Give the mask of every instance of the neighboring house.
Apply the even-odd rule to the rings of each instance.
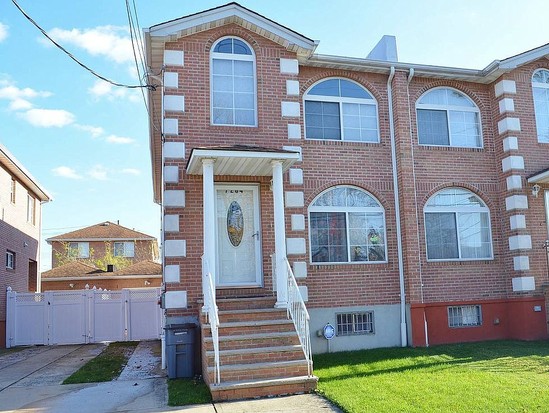
[[[548,237],[549,171],[549,44],[494,63],[481,70],[398,63],[394,38],[386,35],[366,58],[317,55],[315,41],[233,2],[223,6],[155,25],[144,31],[150,84],[159,84],[158,73],[162,73],[162,86],[149,90],[150,130],[154,199],[163,206],[163,257],[167,324],[188,321],[202,324],[203,374],[216,399],[305,391],[311,387],[311,375],[303,364],[308,339],[316,353],[388,346],[424,345],[491,339],[547,339],[545,284],[548,280],[547,251],[542,248]],[[310,314],[310,330],[301,355],[281,356],[289,347],[276,341],[293,333],[283,329],[283,319],[260,323],[258,314],[270,314],[266,306],[284,309],[294,300],[287,292],[287,258]],[[220,311],[220,351],[216,351],[210,323],[214,296]],[[327,323],[334,327],[335,337],[328,342],[321,334]],[[220,356],[220,381],[216,373],[216,356]],[[216,288],[209,293],[209,274]]]
[[[111,222],[108,221],[46,239],[52,247],[52,269],[57,267],[73,260],[88,262],[101,259],[107,255],[115,258],[119,258],[128,265],[134,264],[144,260],[149,260],[153,261],[158,259],[158,247],[156,238]]]
[[[42,204],[50,201],[51,197],[30,174],[4,146],[0,144],[0,251],[2,258],[0,269],[0,347],[5,347],[6,317],[6,291],[8,287],[17,292],[35,292],[39,287],[39,259],[40,255],[41,211]]]
[[[90,288],[94,288],[106,290],[117,290],[129,288],[160,287],[162,282],[162,265],[149,260],[145,260],[116,271],[112,266],[105,271],[86,263],[79,261],[73,261],[45,272],[41,275],[42,285],[42,291],[61,290],[73,290]]]

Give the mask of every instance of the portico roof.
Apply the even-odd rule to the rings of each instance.
[[[527,182],[531,184],[548,184],[549,182],[549,169],[545,169],[545,170],[540,171],[533,175],[527,178]]]
[[[210,159],[214,160],[214,175],[251,176],[272,176],[272,161],[280,161],[284,172],[296,162],[300,160],[301,156],[299,152],[262,147],[239,145],[232,146],[195,148],[191,152],[187,165],[187,174],[202,175],[202,160]]]

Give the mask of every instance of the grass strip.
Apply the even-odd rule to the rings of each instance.
[[[91,360],[62,382],[64,384],[89,383],[111,381],[119,376],[139,342],[114,342],[109,344],[101,354]]]
[[[314,372],[319,378],[318,392],[349,413],[388,412],[424,413],[435,412],[499,413],[514,412],[528,413],[549,411],[549,345],[546,341],[527,342],[515,341],[493,341],[489,342],[436,346],[425,348],[389,348],[316,355],[314,359]]]
[[[202,404],[211,402],[211,395],[207,386],[202,380],[188,379],[170,379],[168,382],[168,406],[181,406],[197,404]]]

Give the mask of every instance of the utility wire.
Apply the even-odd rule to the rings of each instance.
[[[140,46],[138,43],[136,46],[136,40],[138,40],[134,38],[134,29],[132,13],[130,7],[129,0],[124,1],[126,5],[126,9],[128,20],[129,28],[132,50],[135,64],[138,78],[140,82],[140,85],[142,85],[141,70],[138,61],[136,51],[136,47]],[[143,88],[141,88],[141,92],[146,109],[147,105],[145,94]],[[145,78],[142,80],[146,82]]]
[[[83,68],[85,69],[98,78],[115,86],[123,87],[131,89],[142,88],[147,88],[152,90],[156,90],[156,86],[148,84],[144,85],[129,85],[116,82],[109,79],[99,74],[89,67],[80,61],[73,55],[62,46],[49,36],[46,31],[35,22],[19,5],[16,0],[12,0],[12,2],[28,21],[32,23],[41,33],[57,47],[70,57],[74,61]]]

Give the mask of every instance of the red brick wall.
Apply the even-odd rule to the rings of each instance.
[[[285,175],[285,190],[304,190],[305,208],[286,209],[287,237],[305,237],[309,249],[307,232],[291,233],[290,214],[305,214],[307,224],[307,207],[320,192],[334,185],[357,185],[376,197],[385,209],[388,263],[382,264],[308,265],[308,277],[298,283],[308,286],[309,307],[355,306],[399,303],[399,294],[396,225],[391,159],[387,75],[300,66],[299,76],[281,75],[279,58],[297,58],[281,47],[236,25],[230,25],[188,36],[165,45],[168,50],[185,50],[185,66],[168,69],[179,73],[179,88],[169,93],[185,95],[185,113],[168,113],[166,117],[179,119],[179,137],[166,136],[166,141],[185,141],[187,159],[193,147],[242,144],[280,148],[284,145],[302,146],[303,162],[295,165],[304,171],[304,186],[292,186]],[[516,276],[508,246],[509,215],[505,210],[506,185],[501,169],[502,141],[497,132],[497,122],[501,117],[494,94],[494,85],[414,77],[408,85],[408,71],[397,71],[393,83],[393,104],[403,238],[404,268],[406,278],[407,302],[412,304],[450,302],[505,300],[512,295],[511,278]],[[303,112],[300,120],[281,118],[281,101],[302,101],[303,93],[316,82],[327,77],[346,77],[359,83],[370,91],[378,103],[380,143],[360,143],[287,139],[287,124],[300,122],[304,135]],[[442,189],[453,186],[463,187],[477,194],[490,209],[493,259],[477,261],[427,262],[423,210],[430,196]],[[210,126],[210,85],[209,54],[211,46],[218,38],[228,35],[240,37],[253,47],[257,58],[258,126],[251,128]],[[423,146],[418,144],[415,105],[418,98],[429,89],[440,86],[457,88],[471,98],[481,110],[483,149]],[[188,255],[184,258],[166,258],[165,264],[180,264],[181,284],[168,284],[167,290],[187,290],[189,309],[171,315],[196,314],[201,289],[202,221],[202,178],[183,174],[179,184],[165,184],[165,190],[184,189],[186,193],[186,208],[166,208],[165,214],[180,214],[180,233],[164,235],[166,239],[186,239]],[[527,144],[519,141],[527,166],[526,175],[547,167],[547,150],[535,140],[531,92],[529,82],[533,68],[547,62],[543,61],[516,71],[508,76],[517,78],[516,108],[523,127],[522,135],[532,140]],[[261,184],[261,200],[265,281],[269,288],[271,270],[268,255],[273,251],[272,214],[272,198],[266,178],[216,177],[216,182],[256,182]],[[537,277],[537,285],[546,271],[543,252],[535,246],[547,237],[542,198],[533,201],[527,216],[528,231],[532,234],[535,249],[530,252],[531,273]],[[299,97],[286,97],[286,79],[298,79],[301,87]],[[166,165],[178,165],[183,172],[187,162],[170,160]],[[309,261],[309,256],[290,256],[290,261]],[[519,295],[540,297],[540,288],[534,292]]]

